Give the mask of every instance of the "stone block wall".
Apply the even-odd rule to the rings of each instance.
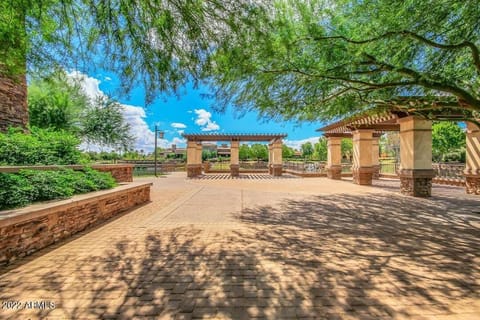
[[[132,182],[133,180],[133,168],[134,166],[130,164],[120,164],[118,165],[93,165],[92,168],[98,171],[105,172],[110,172],[113,178],[118,182]]]
[[[56,242],[63,240],[78,232],[82,231],[94,225],[107,220],[118,214],[150,200],[150,183],[137,183],[118,187],[114,189],[76,196],[70,199],[46,204],[38,204],[16,210],[0,211],[0,264],[6,264],[16,259],[30,254]]]
[[[27,94],[26,80],[25,75],[19,77],[17,81],[0,75],[0,132],[3,132],[7,130],[9,126],[16,127],[23,127],[25,128],[28,123]]]

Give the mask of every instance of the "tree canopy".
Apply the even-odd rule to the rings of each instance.
[[[64,130],[75,135],[84,142],[95,144],[102,147],[120,147],[126,150],[132,143],[134,138],[130,132],[130,128],[123,115],[123,107],[117,102],[104,96],[91,100],[78,83],[68,78],[64,71],[57,71],[45,78],[33,77],[28,92],[30,122],[31,126],[59,131]]]
[[[219,43],[226,42],[233,36],[243,37],[238,31],[243,27],[254,28],[254,16],[262,14],[260,6],[253,1],[245,0],[209,0],[191,1],[169,0],[164,1],[150,0],[34,0],[11,0],[0,2],[0,75],[24,74],[25,70],[25,60],[30,69],[35,71],[50,70],[53,65],[85,71],[96,67],[115,72],[120,77],[122,89],[126,92],[139,84],[144,84],[147,102],[152,100],[158,92],[178,93],[180,87],[190,80],[197,80],[201,70],[208,70],[210,63],[209,56]]]
[[[239,39],[217,51],[216,60],[216,69],[210,80],[221,110],[230,104],[244,110],[259,110],[263,117],[302,120],[328,120],[380,106],[402,108],[411,113],[420,112],[425,116],[439,108],[445,112],[447,105],[452,112],[480,111],[480,59],[479,52],[480,30],[480,7],[476,1],[451,0],[403,1],[379,0],[372,1],[354,0],[330,1],[326,0],[294,1],[275,1],[276,6],[268,21],[260,21],[265,32],[261,34],[251,33],[249,39]]]

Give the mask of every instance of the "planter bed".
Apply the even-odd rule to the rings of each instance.
[[[88,193],[74,196],[66,200],[52,201],[34,204],[23,208],[10,210],[0,211],[0,264],[7,264],[20,257],[28,255],[49,245],[67,238],[94,225],[107,220],[122,212],[149,201],[151,183],[130,183],[111,189]]]
[[[93,164],[91,165],[65,165],[61,166],[55,165],[47,165],[25,166],[0,166],[0,172],[7,173],[16,173],[23,169],[36,170],[58,170],[62,169],[83,170],[84,167],[90,167],[95,170],[102,172],[110,172],[113,178],[118,182],[133,182],[133,169],[134,165],[130,164]]]

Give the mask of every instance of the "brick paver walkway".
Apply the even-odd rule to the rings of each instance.
[[[333,181],[322,178],[300,179],[186,180],[185,175],[176,173],[164,178],[153,179],[152,202],[95,229],[76,236],[70,241],[40,252],[9,267],[0,274],[1,319],[132,319],[136,318],[157,319],[250,319],[255,318],[278,319],[480,319],[480,198],[465,195],[461,188],[437,187],[431,199],[417,199],[398,195],[398,181],[376,181],[377,187],[359,187],[347,181]],[[6,301],[21,301],[23,310],[6,310]]]

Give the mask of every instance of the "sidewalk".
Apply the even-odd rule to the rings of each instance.
[[[185,173],[175,173],[164,178],[142,178],[138,181],[153,181],[152,202],[99,227],[18,262],[0,274],[1,319],[258,319],[477,319],[480,312],[480,198],[465,195],[462,188],[436,187],[430,200],[402,196],[398,192],[398,181],[382,180],[374,187],[357,186],[348,181],[334,181],[323,178],[295,179],[185,179]]]

